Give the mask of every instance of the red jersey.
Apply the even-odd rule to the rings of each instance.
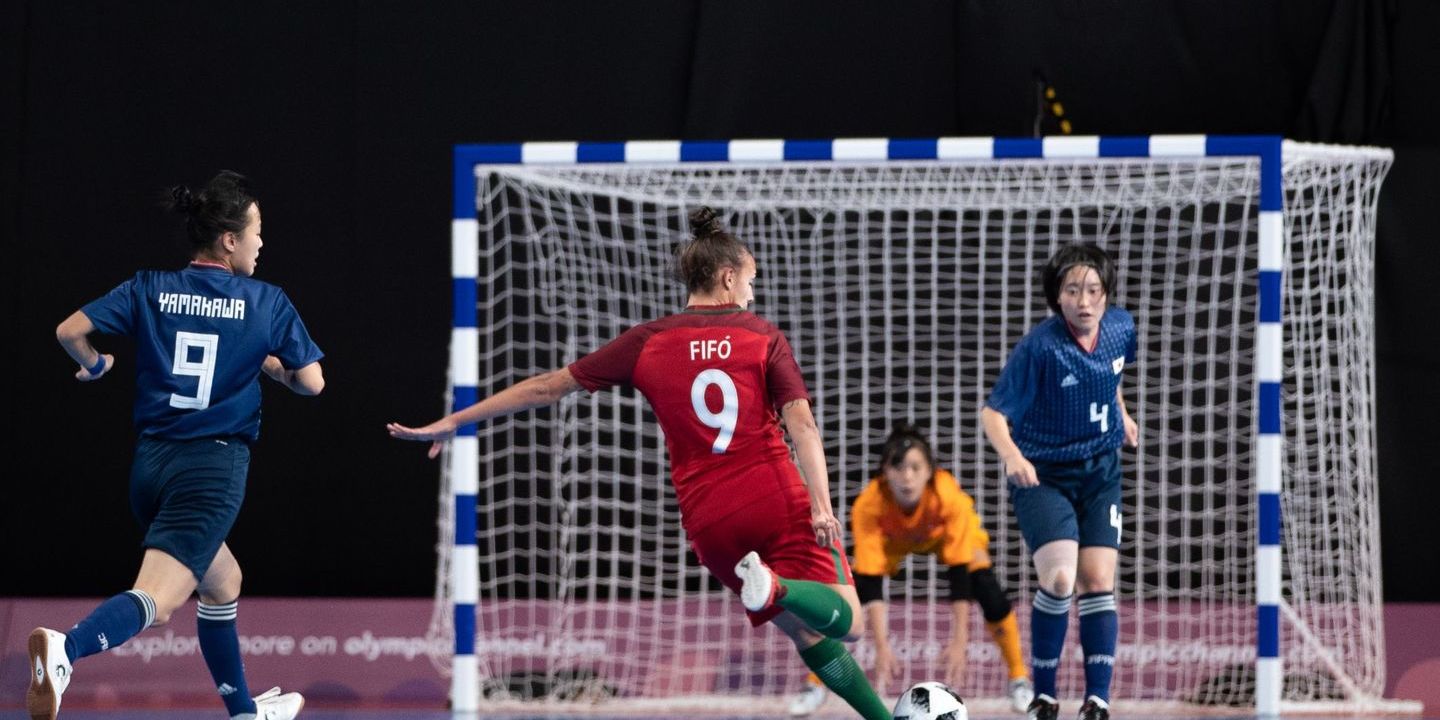
[[[804,486],[780,429],[778,410],[793,400],[810,400],[805,384],[786,338],[776,327],[735,305],[689,307],[680,313],[636,326],[568,367],[579,384],[591,393],[616,385],[629,385],[641,391],[652,407],[665,436],[673,481],[686,530],[693,534],[736,510],[780,492],[804,492]]]

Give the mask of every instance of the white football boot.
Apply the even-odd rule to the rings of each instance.
[[[61,702],[61,698],[71,679],[72,667],[65,651],[65,634],[42,627],[33,630],[28,639],[28,652],[30,661],[31,677],[26,695],[27,707],[32,720],[56,720]]]
[[[280,687],[275,687],[254,698],[257,712],[253,715],[245,714],[236,716],[231,720],[294,720],[304,705],[304,698],[297,692],[282,693]]]
[[[806,689],[799,693],[790,703],[788,707],[788,712],[791,717],[805,717],[814,713],[825,703],[829,694],[827,689],[822,685],[813,684],[807,680]]]
[[[1034,697],[1033,685],[1029,678],[1017,678],[1010,681],[1007,694],[1012,708],[1015,712],[1025,714]]]
[[[758,556],[757,552],[751,551],[745,555],[735,567],[734,572],[742,582],[740,597],[743,607],[752,612],[761,612],[774,603],[780,594],[781,587],[774,573]]]

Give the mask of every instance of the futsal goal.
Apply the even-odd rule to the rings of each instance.
[[[836,514],[848,528],[848,504],[877,469],[876,447],[896,422],[913,422],[928,432],[940,461],[973,497],[990,535],[997,573],[1015,600],[1023,634],[1035,585],[997,462],[980,431],[979,410],[1017,340],[1049,314],[1037,276],[1045,260],[1064,242],[1094,242],[1115,258],[1120,278],[1110,300],[1136,317],[1140,352],[1122,387],[1140,430],[1141,447],[1124,453],[1124,531],[1118,571],[1120,634],[1113,688],[1119,702],[1258,709],[1387,710],[1376,474],[1374,303],[1375,210],[1390,151],[1293,143],[1273,137],[1158,136],[1099,138],[563,143],[458,146],[454,155],[452,406],[461,407],[526,377],[567,364],[627,329],[682,308],[687,294],[670,269],[690,211],[708,204],[754,252],[759,270],[754,310],[786,332],[809,385],[828,458]],[[573,394],[554,407],[463,429],[445,455],[434,634],[455,638],[455,656],[443,659],[457,710],[542,700],[553,707],[767,708],[801,687],[805,669],[781,632],[749,628],[739,603],[696,562],[681,527],[659,428],[638,391]],[[891,640],[904,671],[898,686],[941,677],[950,619],[945,578],[932,559],[911,558],[889,583]],[[974,611],[968,671],[958,689],[967,699],[1003,696],[1007,677]],[[1061,693],[1075,698],[1084,681],[1073,641],[1060,670]],[[862,640],[853,650],[867,668],[871,647]]]

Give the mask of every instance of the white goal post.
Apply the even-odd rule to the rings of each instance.
[[[829,458],[837,516],[848,525],[848,504],[875,470],[874,448],[896,421],[916,422],[929,432],[940,460],[973,496],[991,537],[997,573],[1011,593],[1024,630],[1034,583],[996,462],[979,429],[978,410],[1015,342],[1048,313],[1036,273],[1058,245],[1095,241],[1116,259],[1120,280],[1111,301],[1135,315],[1141,352],[1123,387],[1141,430],[1141,449],[1125,455],[1125,534],[1118,573],[1121,630],[1114,694],[1122,700],[1251,707],[1261,715],[1339,704],[1356,711],[1380,708],[1385,673],[1375,451],[1373,258],[1376,198],[1393,156],[1388,150],[1299,144],[1268,136],[1113,137],[681,141],[460,145],[454,150],[452,407],[574,360],[631,326],[680,309],[685,292],[668,274],[689,210],[709,204],[754,251],[759,268],[756,311],[786,332],[808,381]],[[748,628],[738,604],[688,555],[658,429],[638,392],[617,389],[461,431],[446,454],[434,633],[455,636],[451,698],[457,711],[530,698],[684,705],[780,697],[799,688],[804,669],[778,631]],[[892,636],[910,682],[938,678],[937,644],[949,636],[943,577],[931,560],[911,558],[890,583]],[[972,612],[971,658],[962,695],[1000,697],[1006,678]],[[1062,663],[1061,690],[1079,692],[1079,663]]]

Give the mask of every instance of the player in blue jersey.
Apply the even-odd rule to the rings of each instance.
[[[1039,589],[1031,613],[1032,670],[1036,695],[1027,712],[1031,720],[1054,720],[1058,715],[1056,675],[1067,628],[1072,594],[1078,592],[1081,644],[1085,659],[1086,699],[1079,712],[1080,720],[1107,720],[1118,624],[1114,591],[1114,577],[1122,528],[1120,447],[1138,445],[1138,427],[1127,411],[1120,387],[1123,370],[1136,359],[1137,341],[1133,318],[1125,309],[1106,305],[1115,284],[1115,266],[1105,253],[1094,246],[1072,245],[1058,250],[1042,271],[1042,285],[1053,315],[1036,326],[1016,345],[981,414],[985,434],[1003,462],[1014,510],[1037,572]]]
[[[57,340],[79,367],[75,377],[82,382],[98,381],[113,370],[114,357],[97,351],[87,337],[93,332],[132,336],[136,347],[136,395],[134,418],[138,438],[130,479],[131,509],[144,531],[144,556],[133,588],[105,601],[67,633],[37,627],[28,638],[31,679],[26,701],[32,719],[54,720],[71,677],[72,662],[120,645],[152,625],[164,625],[192,593],[199,593],[197,632],[200,648],[231,719],[288,720],[299,713],[304,698],[275,689],[251,699],[245,679],[235,624],[242,572],[225,540],[241,506],[252,445],[259,433],[261,372],[300,395],[317,395],[324,387],[319,350],[287,296],[277,287],[252,279],[262,245],[260,208],[244,177],[227,171],[215,176],[197,196],[182,186],[172,189],[172,208],[185,214],[193,258],[187,268],[171,271],[143,271],[68,317],[57,328]]]

